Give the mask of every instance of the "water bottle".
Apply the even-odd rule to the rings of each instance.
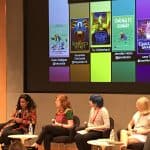
[[[88,126],[88,122],[86,121],[84,121],[84,127],[87,128]]]
[[[32,122],[30,122],[28,132],[28,134],[32,135],[33,133],[33,129]]]
[[[128,142],[128,131],[123,129],[123,130],[120,131],[120,141],[124,143],[126,146]]]
[[[115,132],[113,128],[110,133],[110,141],[114,142],[115,140]]]

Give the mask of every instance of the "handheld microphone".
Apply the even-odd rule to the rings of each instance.
[[[55,124],[55,119],[53,119],[51,120],[52,124]]]
[[[88,122],[86,121],[84,121],[84,127],[87,128],[88,126]]]
[[[22,109],[18,110],[16,117],[18,118],[22,118],[22,110],[20,110]]]

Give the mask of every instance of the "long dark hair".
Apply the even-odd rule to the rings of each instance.
[[[21,108],[20,104],[20,100],[21,98],[25,99],[25,100],[27,103],[27,109],[30,110],[37,108],[36,107],[36,105],[32,98],[27,94],[21,94],[18,99],[17,106],[17,108],[15,109],[20,110]]]

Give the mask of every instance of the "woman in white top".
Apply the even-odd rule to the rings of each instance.
[[[147,134],[150,133],[150,100],[146,97],[141,97],[137,100],[136,105],[137,111],[133,116],[131,120],[128,125],[128,132],[129,130],[128,135],[129,133],[128,140],[128,144],[143,142],[143,143],[146,142]]]
[[[97,139],[102,137],[104,131],[110,128],[110,122],[108,110],[103,106],[103,98],[99,95],[91,95],[89,100],[89,104],[91,108],[90,111],[88,124],[86,129],[87,133],[83,134],[78,133],[75,137],[75,139],[78,150],[91,150],[91,146],[88,144],[87,143],[88,140]]]
[[[130,146],[128,145],[139,143],[145,143],[147,138],[147,136],[150,132],[150,100],[146,97],[139,97],[141,98],[137,99],[136,104],[137,111],[133,116],[131,120],[128,125],[128,130],[126,131],[124,130],[125,135],[124,137],[121,133],[121,139],[124,143],[125,144],[121,146],[121,150],[125,148],[126,150],[127,144],[129,148]]]

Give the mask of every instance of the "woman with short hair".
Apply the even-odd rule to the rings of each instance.
[[[123,150],[127,148],[134,147],[132,148],[139,149],[143,148],[143,146],[146,141],[147,137],[147,136],[150,132],[150,101],[147,97],[141,96],[143,97],[138,98],[136,102],[136,106],[137,110],[134,114],[128,125],[128,129],[126,130],[123,129],[123,130],[118,131],[118,138],[125,144],[123,145],[122,145],[120,149]]]
[[[128,140],[128,144],[143,142],[143,144],[146,140],[148,132],[149,134],[150,132],[150,100],[146,97],[139,97],[141,98],[137,99],[136,104],[137,111],[133,116],[131,120],[128,125],[128,132],[129,130],[128,135],[129,133]]]
[[[88,144],[87,143],[88,140],[97,139],[102,137],[103,136],[103,132],[109,129],[110,127],[110,122],[108,110],[104,107],[104,102],[102,96],[98,95],[91,95],[89,99],[89,104],[91,108],[90,111],[88,124],[86,128],[84,129],[88,132],[84,134],[82,134],[78,133],[75,137],[75,139],[78,150],[91,150],[91,146]]]

